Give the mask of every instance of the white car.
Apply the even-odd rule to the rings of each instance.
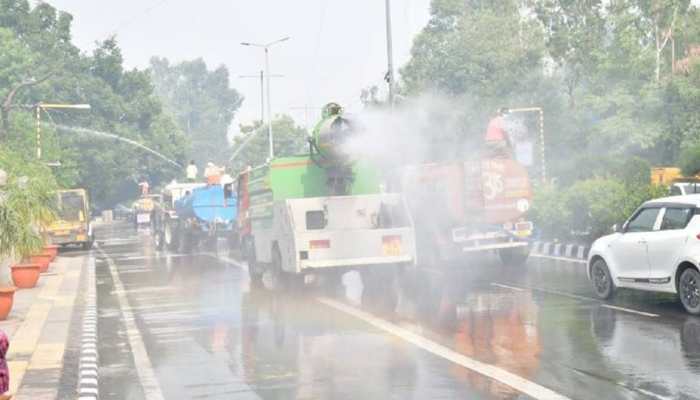
[[[698,269],[700,262],[700,195],[687,195],[663,198],[649,201],[640,206],[624,224],[614,227],[614,233],[597,239],[592,246],[588,258],[588,275],[597,296],[603,299],[611,298],[616,288],[628,288],[678,294],[683,305],[688,312],[695,315],[700,314],[700,273]]]

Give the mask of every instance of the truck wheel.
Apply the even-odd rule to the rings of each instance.
[[[498,251],[499,257],[502,263],[506,266],[520,266],[524,264],[527,260],[529,256],[529,246],[523,246],[521,247],[502,249]]]
[[[163,232],[158,230],[154,230],[153,237],[155,248],[158,250],[162,250],[164,246],[163,233]]]
[[[177,251],[178,247],[179,247],[178,238],[175,231],[173,229],[172,224],[169,220],[164,223],[163,236],[163,241],[169,250],[173,251]]]
[[[265,271],[263,277],[263,283],[268,290],[277,291],[281,291],[287,288],[291,281],[292,276],[283,271],[282,264],[281,254],[277,246],[273,246],[270,268]]]

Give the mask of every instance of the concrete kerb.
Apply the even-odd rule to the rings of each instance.
[[[562,259],[569,259],[573,261],[586,261],[590,250],[589,246],[567,243],[535,241],[533,241],[530,246],[531,250],[531,255],[535,256],[561,258]]]

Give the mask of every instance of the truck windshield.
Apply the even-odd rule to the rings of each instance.
[[[58,216],[61,220],[68,221],[83,221],[84,219],[83,211],[84,207],[84,200],[81,194],[73,192],[59,193],[59,203],[57,208]]]

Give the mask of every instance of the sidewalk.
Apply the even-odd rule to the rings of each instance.
[[[55,399],[59,391],[64,355],[73,318],[74,307],[80,291],[89,255],[69,255],[69,257],[59,255],[52,264],[48,273],[42,274],[36,288],[19,290],[15,294],[12,312],[6,321],[0,321],[0,329],[4,330],[10,339],[10,345],[7,357],[10,371],[10,392],[15,394],[14,399]]]

